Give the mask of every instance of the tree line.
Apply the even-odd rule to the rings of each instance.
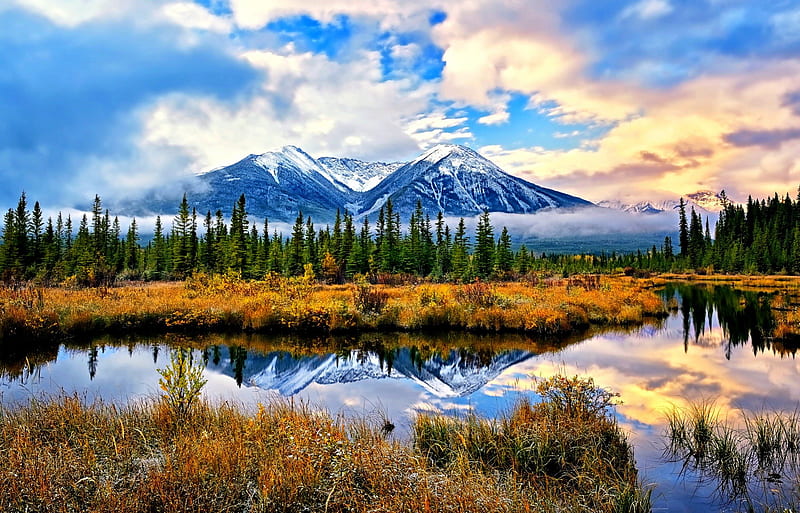
[[[719,215],[712,240],[707,219],[704,228],[700,217],[692,209],[688,219],[681,200],[679,234],[683,265],[688,268],[727,273],[761,273],[800,274],[800,188],[797,197],[793,202],[788,195],[781,199],[777,193],[771,198],[756,200],[749,197],[746,204],[735,204],[727,200],[723,191],[723,208]]]
[[[511,279],[535,271],[549,270],[567,274],[608,270],[622,267],[665,268],[668,264],[664,247],[634,254],[566,255],[536,255],[523,245],[514,250],[508,229],[504,227],[497,233],[487,211],[479,217],[474,232],[469,233],[462,217],[454,230],[447,224],[441,212],[432,220],[419,203],[404,226],[390,199],[381,207],[373,224],[367,216],[357,222],[351,213],[337,211],[333,224],[317,227],[311,218],[299,213],[288,236],[271,228],[267,218],[261,223],[250,222],[245,194],[235,202],[227,219],[221,210],[199,215],[184,196],[169,227],[157,216],[152,238],[143,243],[135,217],[124,230],[118,217],[112,217],[96,195],[90,213],[83,215],[77,223],[69,215],[44,218],[39,202],[30,209],[24,192],[15,208],[6,211],[0,243],[0,276],[5,281],[34,279],[46,283],[73,281],[79,285],[93,285],[116,280],[153,280],[182,279],[196,272],[216,273],[235,272],[245,278],[260,279],[268,273],[296,276],[310,272],[329,283],[341,283],[357,275],[406,275],[442,281],[470,281],[476,279]]]
[[[381,207],[374,222],[365,216],[357,222],[351,213],[337,211],[333,225],[316,226],[311,217],[299,213],[288,235],[271,228],[269,219],[257,224],[249,218],[245,194],[232,205],[229,218],[220,210],[199,215],[184,196],[169,227],[157,216],[153,236],[144,244],[135,217],[124,230],[117,216],[112,218],[96,195],[90,213],[82,215],[76,226],[70,215],[45,218],[38,201],[30,208],[23,192],[15,209],[6,211],[0,243],[0,278],[5,281],[34,279],[46,283],[73,281],[78,285],[92,285],[116,280],[159,280],[182,279],[196,272],[217,273],[235,272],[248,279],[261,279],[269,272],[292,277],[309,273],[330,283],[341,283],[359,274],[375,277],[405,275],[441,281],[469,281],[479,279],[513,279],[538,271],[567,274],[616,271],[675,271],[800,273],[800,191],[796,200],[776,196],[765,200],[748,199],[746,206],[729,203],[723,192],[723,207],[712,236],[709,222],[680,199],[677,249],[669,236],[662,245],[634,253],[564,254],[535,254],[524,245],[514,248],[507,228],[496,230],[487,211],[478,217],[476,229],[469,234],[463,217],[452,230],[440,212],[432,220],[419,203],[404,225],[390,199]]]

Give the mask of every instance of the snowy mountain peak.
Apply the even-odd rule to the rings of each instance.
[[[455,144],[440,144],[427,150],[416,159],[407,163],[366,162],[355,159],[328,157],[314,158],[297,146],[290,145],[258,155],[251,155],[234,164],[212,170],[199,176],[204,192],[194,199],[194,205],[200,212],[221,210],[227,212],[243,192],[247,195],[249,213],[257,217],[266,217],[273,221],[293,222],[299,210],[319,221],[331,221],[335,211],[344,209],[358,218],[375,214],[390,198],[397,213],[406,219],[420,202],[427,213],[434,215],[440,211],[447,216],[473,216],[484,212],[530,213],[547,208],[590,206],[588,201],[540,186],[509,174],[471,148]],[[155,207],[145,208],[155,212]]]
[[[690,202],[709,212],[718,212],[724,209],[724,204],[723,199],[720,193],[716,193],[708,190],[703,190],[691,194],[687,194],[686,197]],[[727,200],[729,204],[731,200]]]
[[[626,203],[619,200],[607,200],[596,203],[599,206],[619,210],[631,213],[658,214],[662,212],[677,211],[679,208],[679,200],[648,201],[648,200],[631,203]],[[719,212],[723,209],[723,202],[721,194],[705,190],[685,195],[684,198],[687,210],[694,208],[698,213],[707,214],[711,214]],[[730,199],[726,200],[730,203]]]
[[[440,144],[433,147],[425,152],[412,162],[412,164],[424,162],[436,163],[446,158],[463,158],[487,160],[469,147],[453,144]]]

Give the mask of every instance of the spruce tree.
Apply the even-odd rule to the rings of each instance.
[[[139,238],[137,222],[135,218],[133,218],[129,227],[126,239],[125,248],[125,268],[132,273],[138,273],[140,264],[139,259]]]
[[[680,198],[679,207],[679,243],[681,256],[685,258],[688,256],[689,250],[689,239],[688,224],[686,216],[685,203],[682,197]]]
[[[186,194],[184,194],[177,213],[173,221],[171,242],[172,244],[173,270],[175,277],[182,279],[189,275],[191,271],[191,260],[190,256],[191,248],[190,232],[191,220],[189,207]]]
[[[465,223],[463,217],[461,217],[456,232],[453,239],[452,256],[452,272],[454,279],[463,281],[468,280],[470,275],[469,248],[470,244],[466,232]]]
[[[488,278],[491,274],[494,263],[494,248],[495,244],[493,234],[493,230],[488,211],[484,211],[484,213],[479,217],[476,229],[476,240],[475,251],[473,257],[473,266],[476,276],[483,279]]]
[[[299,212],[294,225],[291,238],[288,244],[286,259],[287,271],[290,276],[299,276],[303,274],[305,235],[303,213]]]
[[[509,233],[506,227],[503,227],[501,234],[498,241],[495,256],[495,270],[498,275],[503,276],[507,275],[512,269],[514,258],[512,250],[512,245]]]

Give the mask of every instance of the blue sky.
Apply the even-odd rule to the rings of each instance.
[[[0,8],[0,202],[10,206],[22,191],[54,208],[85,204],[97,193],[112,199],[153,193],[176,193],[197,173],[288,144],[298,145],[314,156],[345,156],[384,161],[409,159],[435,144],[452,142],[471,146],[517,176],[590,199],[669,199],[701,189],[726,190],[733,198],[795,191],[800,179],[800,10],[796,1],[676,0],[454,1],[387,0],[347,1],[208,0],[193,2],[114,0],[6,0]]]

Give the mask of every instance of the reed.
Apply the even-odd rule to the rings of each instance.
[[[649,511],[649,493],[638,486],[629,446],[613,420],[605,414],[577,421],[563,411],[523,402],[503,419],[491,421],[470,417],[462,420],[420,415],[415,424],[414,445],[394,439],[385,417],[346,420],[297,402],[275,401],[250,412],[229,403],[193,402],[177,417],[168,398],[156,398],[119,406],[68,396],[32,401],[24,406],[0,408],[0,511],[194,512],[207,511],[238,512],[377,512],[462,512]],[[437,443],[444,456],[440,460],[432,455]]]
[[[664,456],[667,460],[680,462],[700,478],[714,480],[719,497],[725,501],[742,503],[749,511],[796,511],[800,505],[800,452],[797,444],[800,439],[800,412],[741,413],[740,417],[721,421],[717,417],[717,410],[708,402],[673,409],[667,416],[666,445]]]

